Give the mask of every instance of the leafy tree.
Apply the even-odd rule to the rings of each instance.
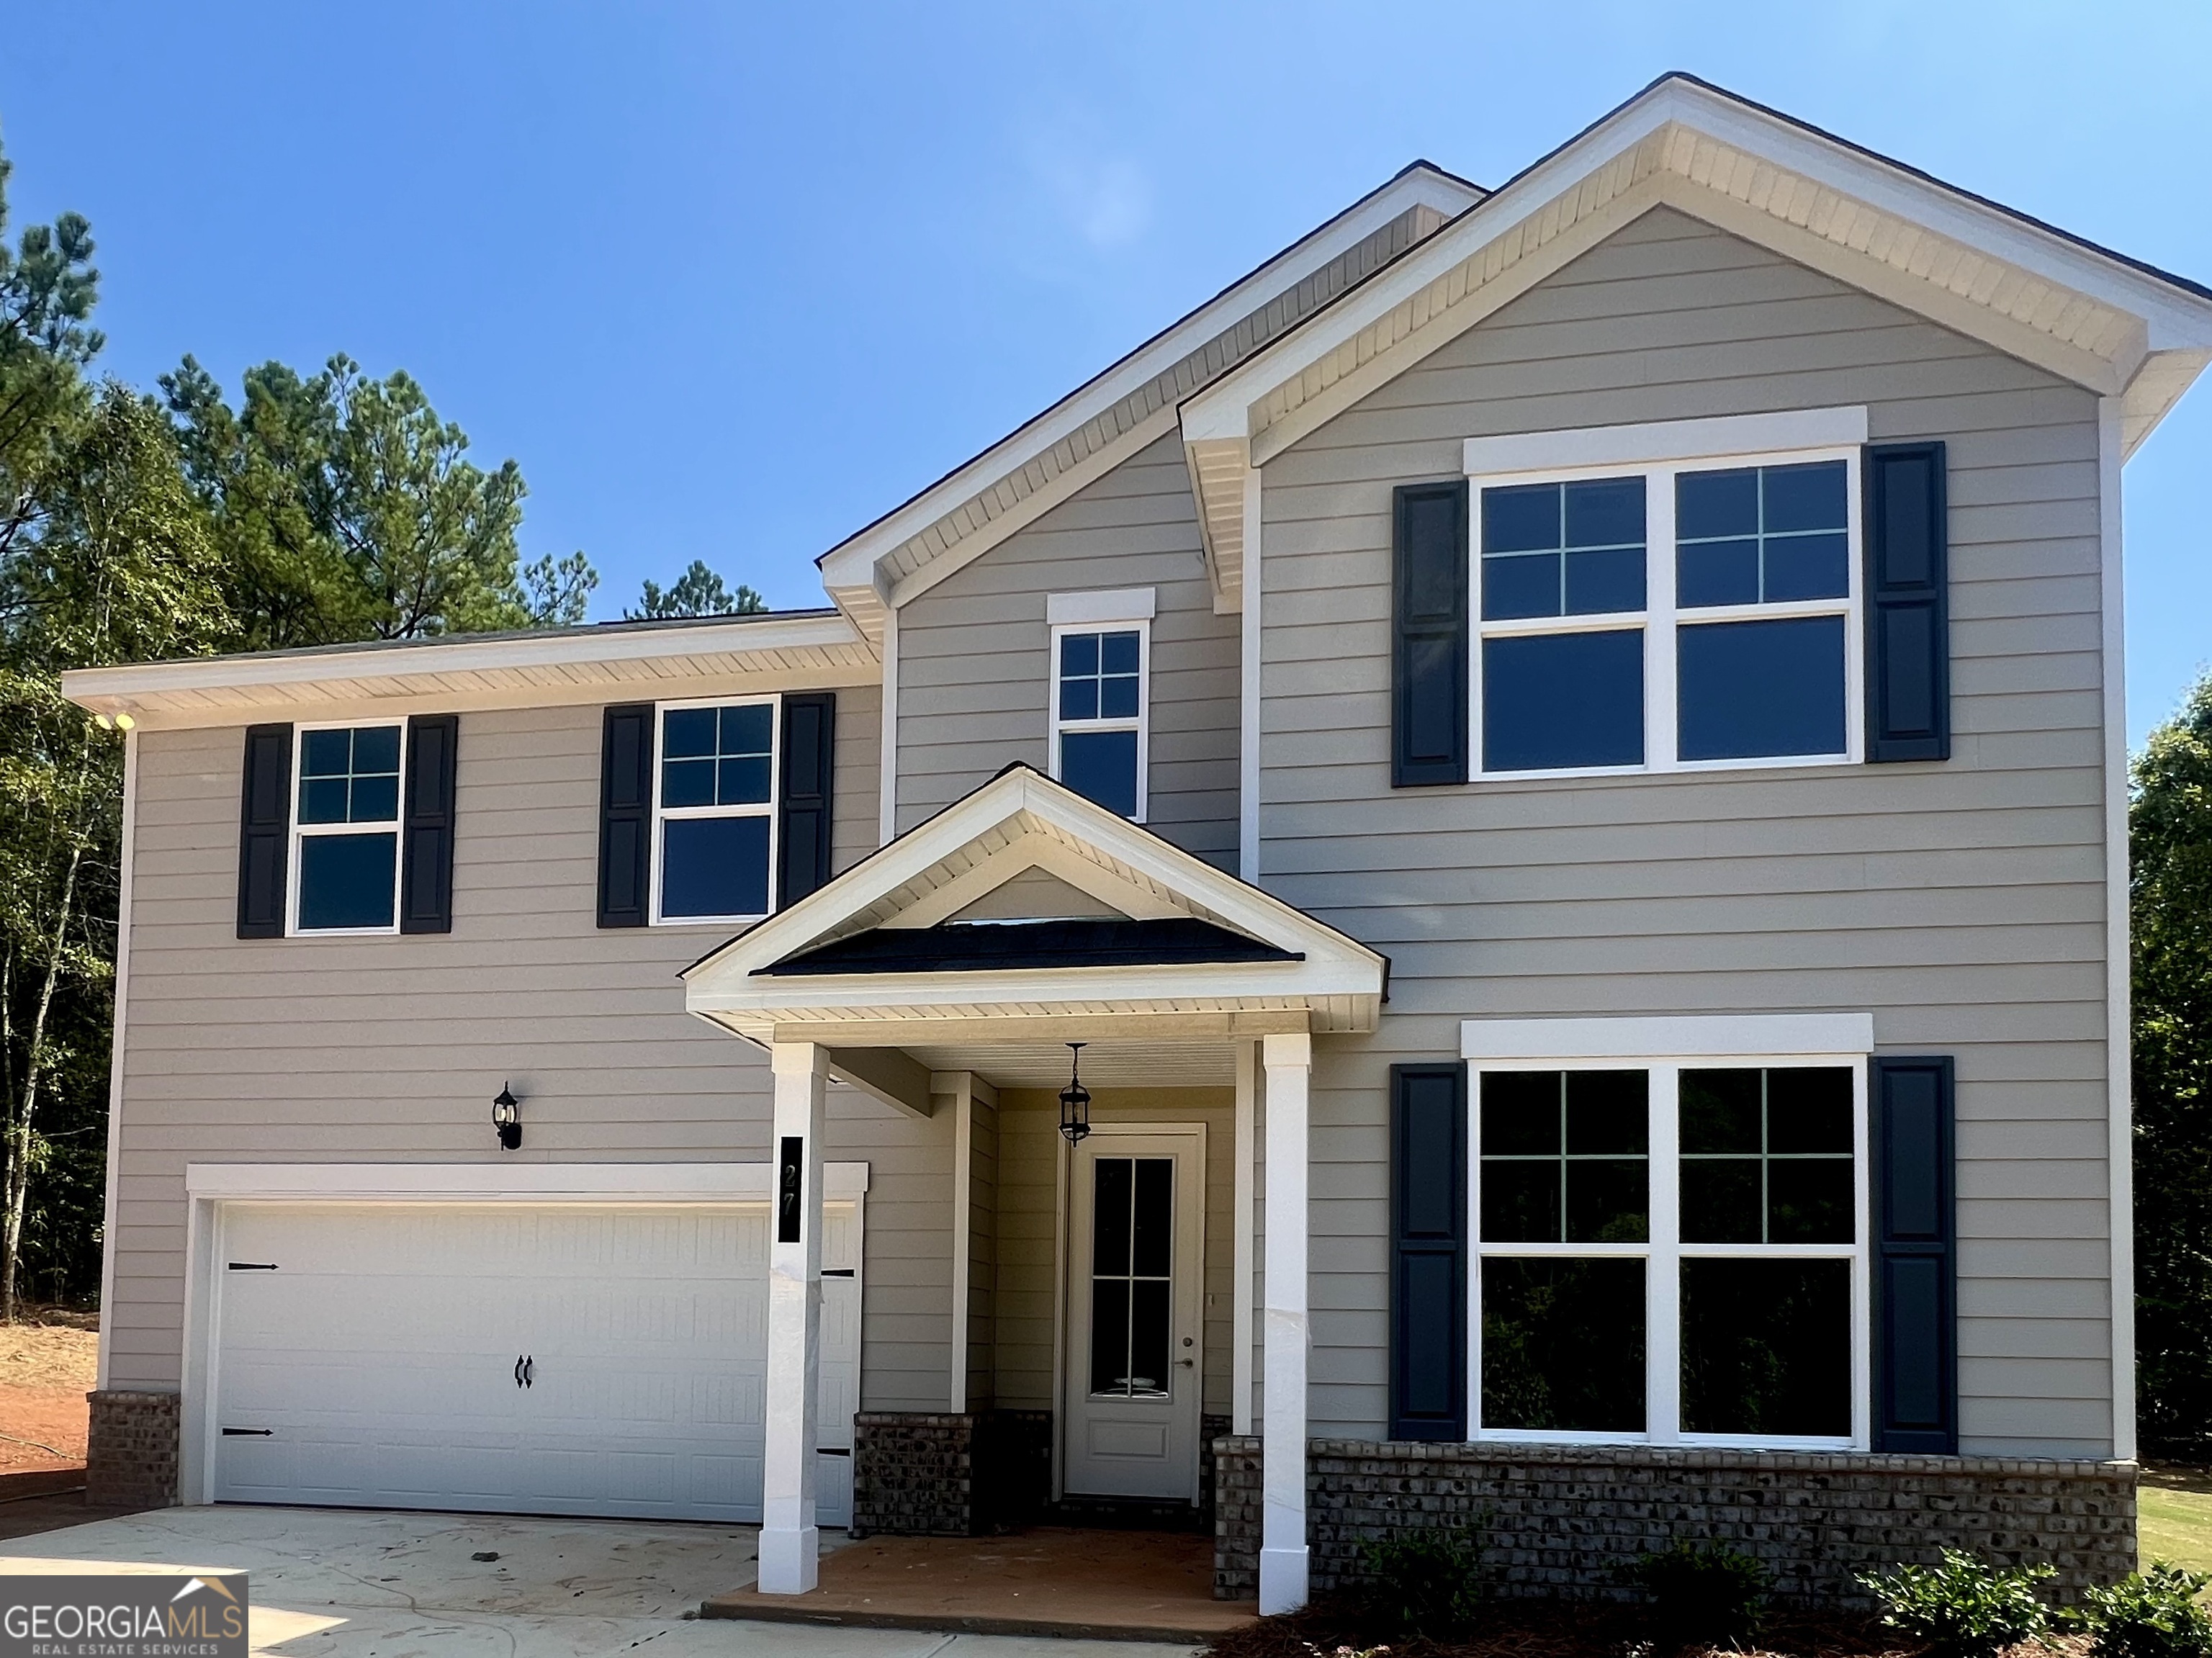
[[[2133,1047],[2140,1417],[2145,1445],[2164,1455],[2203,1461],[2212,1450],[2212,675],[2199,682],[2178,715],[2155,731],[2134,766],[2130,824],[2134,1023]]]
[[[15,1317],[32,1180],[54,1163],[59,1135],[98,1139],[112,984],[122,743],[60,695],[58,675],[70,667],[204,653],[230,631],[219,559],[204,514],[181,476],[167,424],[158,410],[120,385],[104,389],[88,418],[54,438],[54,459],[0,567],[0,1317]]]
[[[91,263],[94,247],[88,222],[78,214],[61,214],[52,224],[26,227],[12,252],[3,240],[9,216],[5,191],[13,165],[0,153],[0,554],[35,517],[35,481],[51,462],[53,434],[86,405],[81,370],[102,347],[102,337],[87,322],[97,296],[98,273]]]
[[[230,409],[214,379],[191,356],[162,380],[187,474],[212,518],[233,576],[243,647],[258,648],[477,632],[579,622],[597,577],[580,552],[521,566],[516,540],[526,487],[513,459],[488,472],[465,458],[469,441],[459,426],[441,420],[419,385],[402,371],[374,381],[342,354],[311,378],[275,361],[246,372],[240,409]]]
[[[650,579],[645,580],[639,607],[624,611],[625,620],[653,620],[758,613],[769,608],[763,597],[749,585],[740,584],[732,596],[720,575],[696,558],[672,586],[665,590]]]

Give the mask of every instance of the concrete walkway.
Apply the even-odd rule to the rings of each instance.
[[[751,1582],[755,1538],[750,1527],[228,1506],[168,1509],[65,1528],[0,1544],[0,1573],[142,1565],[244,1568],[250,1575],[254,1648],[283,1658],[589,1658],[644,1649],[664,1658],[1184,1658],[1188,1647],[697,1620],[702,1600]]]

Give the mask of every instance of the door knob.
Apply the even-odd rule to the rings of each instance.
[[[1192,1367],[1194,1363],[1194,1358],[1185,1357],[1176,1361],[1180,1367]]]
[[[534,1385],[534,1357],[526,1356],[522,1363],[522,1385],[526,1388]]]
[[[519,1355],[514,1365],[514,1377],[516,1386],[520,1388],[525,1387],[524,1376],[525,1357]]]

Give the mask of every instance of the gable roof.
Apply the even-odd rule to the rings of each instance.
[[[1481,188],[1419,160],[1004,438],[817,559],[828,593],[872,641],[881,640],[885,613],[958,569],[1142,447],[1174,429],[1176,404],[1484,197]]]
[[[1108,1028],[1173,1023],[1184,1033],[1229,1035],[1238,1017],[1292,1021],[1316,1030],[1373,1029],[1388,976],[1388,959],[1363,944],[1089,800],[1025,764],[1017,764],[805,897],[713,951],[684,972],[687,1010],[759,1042],[803,1029],[823,1043],[914,1045],[952,1039],[969,1020],[1082,1019]],[[1026,923],[945,923],[981,896],[1037,867],[1102,900],[1126,920],[1050,918]],[[998,1041],[1021,1034],[1005,1024]]]
[[[1255,352],[1184,401],[1180,422],[1209,544],[1242,544],[1244,470],[1266,461],[1654,206],[1667,204],[2124,403],[2125,445],[2132,450],[2212,358],[2212,291],[2068,234],[1684,74],[1668,75],[1492,193],[1434,236]]]

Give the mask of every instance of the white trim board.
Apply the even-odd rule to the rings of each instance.
[[[1050,593],[1047,599],[1047,622],[1051,627],[1153,620],[1157,611],[1157,588],[1088,591]]]
[[[2099,403],[2099,473],[2105,857],[2108,1210],[2113,1458],[2133,1461],[2136,1454],[2134,1212],[2132,1187],[2130,875],[2129,863],[2129,771],[2126,738],[2122,468],[2125,452],[2124,400],[2107,398]]]
[[[1462,1022],[1462,1058],[1484,1060],[1516,1060],[1762,1058],[1866,1055],[1875,1045],[1871,1013],[1729,1015],[1559,1018],[1468,1019]]]
[[[664,1163],[326,1163],[189,1164],[185,1187],[190,1198],[213,1201],[351,1202],[368,1201],[542,1203],[566,1202],[728,1204],[769,1201],[774,1172],[769,1162]],[[869,1190],[870,1165],[863,1161],[824,1163],[824,1199],[851,1200]]]
[[[125,762],[121,802],[118,889],[111,1041],[111,1072],[105,1153],[100,1308],[114,1309],[118,1249],[120,1165],[125,1090],[125,1029],[128,1008],[136,843],[136,822],[139,762],[138,732],[134,729],[125,732]],[[110,1384],[113,1319],[101,1318],[97,1345],[95,1387],[104,1391]]]
[[[1464,470],[1470,477],[1591,466],[1631,465],[1864,445],[1869,436],[1868,410],[1863,405],[1526,433],[1467,439],[1463,446]]]

